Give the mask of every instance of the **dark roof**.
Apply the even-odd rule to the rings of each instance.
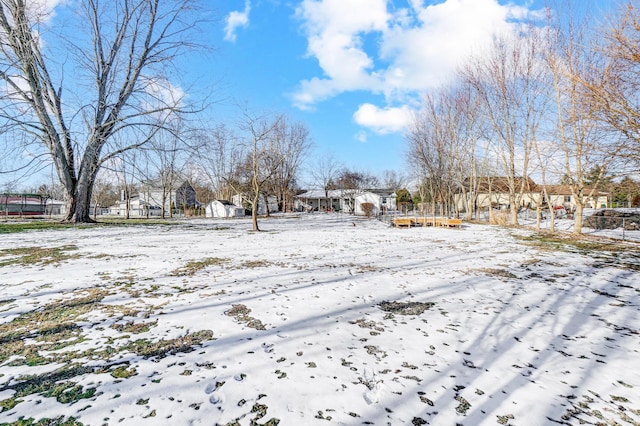
[[[510,193],[510,179],[506,177],[479,177],[478,192],[488,192],[490,191],[496,193]],[[530,177],[525,180],[521,177],[515,177],[512,182],[514,186],[515,191],[519,191],[524,182],[524,192],[534,192],[542,190]]]

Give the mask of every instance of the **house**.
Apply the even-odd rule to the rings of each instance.
[[[237,206],[230,202],[226,200],[214,200],[208,204],[205,208],[205,217],[210,218],[219,218],[240,217],[245,216],[245,211],[243,207]]]
[[[165,214],[168,215],[171,209],[180,208],[200,207],[200,203],[196,199],[196,194],[194,188],[186,181],[175,189],[171,190],[157,186],[150,182],[145,183],[141,191],[136,195],[132,195],[127,201],[126,192],[121,190],[121,200],[109,208],[109,214],[116,215],[125,216],[127,209],[127,203],[129,204],[129,216],[137,217],[162,216],[163,205]]]
[[[477,208],[487,208],[491,206],[495,208],[508,208],[510,204],[510,182],[508,178],[504,177],[487,177],[480,179],[476,191],[476,199],[475,203]],[[522,196],[519,202],[520,207],[531,207],[537,205],[541,199],[540,187],[530,178],[524,179],[520,177],[516,177],[513,181],[513,185],[517,194],[522,187],[523,191]],[[459,200],[458,206],[461,210],[465,210],[466,205]]]
[[[371,213],[374,217],[389,211],[396,211],[396,194],[392,192],[390,193],[386,190],[370,190],[355,196],[355,204],[354,213],[357,215],[365,215],[365,212],[362,207],[363,204],[368,203],[373,204],[373,209]]]
[[[257,211],[258,215],[265,215],[267,212],[267,205],[270,213],[277,212],[278,208],[277,198],[274,196],[267,196],[267,204],[263,196],[260,196],[258,203],[258,207]],[[241,194],[237,194],[232,197],[232,203],[237,206],[245,206],[249,211],[251,208],[249,203],[244,203],[245,198]]]
[[[51,216],[52,215],[54,216],[66,214],[66,204],[64,201],[52,199],[46,199],[46,214]]]
[[[163,207],[163,204],[166,212],[171,208],[179,208],[181,209],[193,207],[199,207],[201,203],[197,202],[195,189],[191,186],[189,182],[185,181],[176,188],[169,188],[156,182],[147,182],[143,184],[143,188],[138,196],[146,205]],[[123,195],[122,199],[126,198]]]
[[[562,206],[568,211],[575,211],[577,203],[576,197],[573,194],[569,185],[547,185],[546,189],[548,196],[549,205],[556,207],[557,206]],[[606,208],[608,204],[608,194],[604,192],[595,191],[591,188],[585,188],[583,191],[583,205],[587,208]]]
[[[160,206],[151,204],[142,199],[139,195],[131,197],[128,201],[126,199],[117,201],[114,205],[109,207],[109,214],[112,215],[126,216],[127,212],[127,203],[129,206],[129,217],[158,217],[162,215],[162,210]]]
[[[385,212],[396,210],[396,195],[393,191],[385,189],[375,190],[377,189],[366,190],[352,189],[330,190],[327,191],[318,189],[305,192],[294,197],[294,205],[297,211],[335,211],[352,212],[357,215],[365,215],[362,204],[367,203],[373,204],[373,215],[378,215]]]
[[[294,209],[300,211],[305,211],[309,212],[314,211],[343,211],[343,196],[341,190],[330,190],[326,191],[321,189],[316,189],[314,190],[310,190],[298,195],[294,196]]]
[[[43,215],[46,211],[46,197],[38,194],[6,194],[0,194],[0,213],[4,215],[17,216],[26,216]]]
[[[562,206],[568,211],[574,211],[576,207],[576,201],[568,185],[546,185],[548,200],[544,198],[544,187],[535,183],[531,178],[524,179],[519,177],[514,180],[515,187],[517,193],[521,188],[525,189],[519,202],[519,207],[534,208],[539,205],[546,206],[547,204],[554,207]],[[508,208],[510,203],[509,194],[509,180],[504,177],[480,178],[475,194],[468,192],[464,194],[467,198],[475,196],[475,208],[484,209],[491,207],[496,208]],[[607,193],[595,192],[592,196],[588,196],[592,189],[585,189],[583,201],[586,208],[599,208],[607,206]],[[455,198],[459,211],[466,211],[467,203],[462,193],[457,193]]]

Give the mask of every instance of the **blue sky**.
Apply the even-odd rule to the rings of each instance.
[[[489,43],[493,34],[513,30],[522,22],[543,16],[544,0],[228,0],[216,1],[202,0],[206,22],[199,37],[213,51],[183,57],[175,64],[182,76],[181,81],[170,82],[174,88],[194,98],[210,91],[215,102],[206,113],[211,123],[228,122],[232,129],[241,113],[236,105],[246,103],[253,112],[283,113],[308,125],[314,144],[313,157],[331,155],[345,167],[378,175],[385,170],[404,171],[406,167],[404,131],[413,111],[418,111],[424,93],[451,81],[456,69],[468,56]],[[65,6],[73,8],[76,0],[39,0],[53,12],[52,26],[63,22]],[[611,7],[613,2],[606,0],[559,0],[583,6],[588,3],[594,15],[600,15],[602,7]]]
[[[348,168],[376,173],[386,169],[402,171],[405,166],[403,131],[412,111],[419,109],[421,96],[428,90],[449,82],[456,68],[467,56],[488,43],[493,33],[512,30],[520,22],[542,16],[543,1],[463,0],[288,0],[226,0],[217,4],[220,21],[211,27],[211,41],[217,49],[212,59],[211,73],[219,78],[219,94],[234,101],[246,101],[253,109],[284,112],[309,126],[315,145],[315,155],[331,154]],[[220,117],[232,112],[221,104],[212,111]],[[594,2],[596,11],[600,2]]]

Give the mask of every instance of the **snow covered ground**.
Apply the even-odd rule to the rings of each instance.
[[[523,425],[599,423],[640,424],[640,249],[632,245],[621,251],[592,251],[541,244],[529,231],[468,224],[462,230],[434,228],[393,229],[378,221],[331,214],[314,214],[261,220],[262,233],[251,233],[249,220],[193,220],[174,225],[85,227],[1,235],[0,247],[0,423],[29,419],[73,419],[85,425],[279,424],[284,425],[362,424],[389,425]]]

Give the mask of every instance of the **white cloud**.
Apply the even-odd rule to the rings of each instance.
[[[43,23],[48,23],[55,15],[55,8],[60,5],[64,5],[68,3],[67,0],[34,0],[26,2],[27,12],[32,18],[38,22]]]
[[[371,129],[377,133],[383,134],[403,131],[413,116],[413,112],[408,106],[380,108],[370,103],[366,103],[359,106],[358,110],[353,115],[354,121],[360,125]]]
[[[172,114],[173,109],[182,107],[187,95],[181,87],[173,85],[170,81],[165,78],[159,77],[141,77],[141,81],[144,82],[144,90],[149,95],[143,102],[141,106],[145,111],[154,111],[153,115],[159,120],[164,120]]]
[[[308,55],[316,58],[326,77],[321,79],[317,77],[301,82],[301,89],[294,96],[294,102],[298,107],[303,108],[344,91],[363,89],[368,90],[380,82],[373,72],[374,63],[363,48],[362,35],[372,32],[380,32],[385,30],[389,16],[386,9],[386,0],[304,0],[297,12],[298,17],[302,19],[304,28],[308,36]]]
[[[235,42],[236,38],[236,30],[241,27],[247,27],[249,24],[249,14],[251,9],[251,5],[249,0],[245,1],[245,7],[243,11],[233,11],[226,17],[225,35],[224,39],[231,42]]]
[[[354,137],[358,142],[362,143],[366,143],[367,141],[368,135],[367,137],[367,132],[363,130],[360,130]]]
[[[307,55],[317,60],[323,74],[301,81],[293,97],[294,104],[301,109],[311,108],[314,104],[348,91],[366,91],[376,94],[384,94],[388,104],[394,104],[418,97],[426,91],[451,81],[459,65],[474,52],[489,44],[495,34],[514,31],[520,19],[525,19],[534,13],[526,8],[509,3],[502,5],[496,0],[445,0],[425,7],[423,0],[410,0],[408,6],[401,8],[394,7],[394,0],[304,0],[297,11],[308,41]],[[356,115],[361,117],[372,109],[361,106]],[[394,111],[393,107],[377,111]],[[364,117],[359,123],[365,125]]]

